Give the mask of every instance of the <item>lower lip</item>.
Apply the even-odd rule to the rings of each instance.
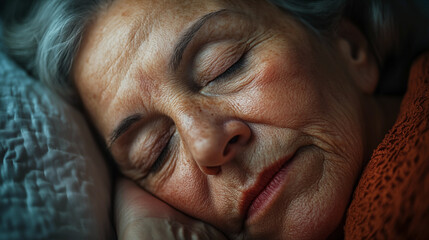
[[[258,212],[261,212],[261,210],[266,209],[270,203],[274,200],[276,194],[282,186],[284,184],[285,184],[288,171],[288,167],[293,159],[291,159],[287,162],[286,162],[273,178],[263,191],[256,197],[250,206],[247,215],[247,219],[250,220],[251,218],[256,216]]]

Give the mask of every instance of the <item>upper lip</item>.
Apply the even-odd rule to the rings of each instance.
[[[295,154],[296,151],[293,151],[292,154],[286,156],[280,159],[271,165],[262,170],[258,176],[257,180],[253,186],[245,191],[242,196],[240,204],[240,211],[241,215],[247,218],[247,214],[250,207],[252,203],[267,186],[273,179],[274,177],[283,167]]]

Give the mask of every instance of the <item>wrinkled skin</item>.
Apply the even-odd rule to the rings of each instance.
[[[340,23],[338,30],[320,38],[291,16],[265,1],[148,1],[117,0],[98,15],[88,28],[73,67],[73,78],[87,112],[108,146],[122,172],[149,192],[179,211],[214,227],[230,238],[261,239],[323,239],[338,228],[363,165],[371,150],[384,133],[386,126],[378,101],[372,94],[378,80],[378,68],[365,39],[357,29],[345,20]],[[260,178],[262,172],[291,157],[287,164],[287,170],[276,190],[263,200],[263,204],[249,215],[246,197]],[[203,23],[181,53],[175,46],[190,26],[203,16],[216,11]],[[118,125],[127,117],[129,121],[118,130]]]

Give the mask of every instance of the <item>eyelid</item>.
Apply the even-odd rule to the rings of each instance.
[[[171,150],[171,143],[173,136],[173,134],[168,133],[167,136],[169,136],[168,139],[157,158],[156,159],[151,166],[149,172],[151,173],[155,173],[159,171],[161,167],[165,164],[165,161],[167,161],[168,156]]]
[[[180,48],[183,52],[183,59],[187,59],[184,61],[192,61],[192,56],[195,56],[198,50],[202,45],[210,42],[213,43],[226,40],[227,39],[234,40],[232,39],[238,40],[242,39],[247,38],[254,33],[256,26],[254,22],[252,17],[243,12],[235,10],[227,9],[223,9],[217,12],[221,15],[215,14],[219,17],[214,21],[211,19],[201,26],[197,33],[191,41],[189,41],[185,48]],[[178,52],[176,47],[174,53]],[[210,21],[210,25],[206,23]],[[174,68],[174,72],[178,69]]]
[[[200,52],[195,59],[195,75],[194,79],[196,79],[198,85],[202,87],[206,85],[211,81],[226,71],[232,66],[239,61],[245,52],[246,48],[246,44],[240,42],[236,42],[226,41],[227,42],[215,43],[211,44]]]
[[[122,146],[123,151],[123,155],[115,157],[120,157],[126,160],[128,166],[140,172],[143,176],[142,178],[146,177],[150,172],[152,165],[157,158],[167,142],[173,134],[175,128],[169,119],[166,118],[162,120],[150,121],[146,121],[145,125],[136,130],[132,139],[128,139],[128,144]]]
[[[121,121],[118,125],[112,132],[109,137],[107,141],[107,148],[110,149],[115,142],[117,140],[123,135],[127,133],[134,125],[140,121],[143,117],[141,114],[134,114],[127,117]]]
[[[245,65],[246,61],[246,53],[243,53],[238,60],[229,67],[222,73],[214,78],[212,81],[215,81],[223,79],[228,77],[231,75],[232,75],[239,70]]]

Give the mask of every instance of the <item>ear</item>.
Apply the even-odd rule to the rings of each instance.
[[[375,91],[379,78],[379,68],[375,57],[366,38],[356,26],[346,19],[342,19],[338,27],[336,34],[340,54],[345,58],[345,62],[349,69],[352,77],[356,84],[364,93],[371,94]]]

